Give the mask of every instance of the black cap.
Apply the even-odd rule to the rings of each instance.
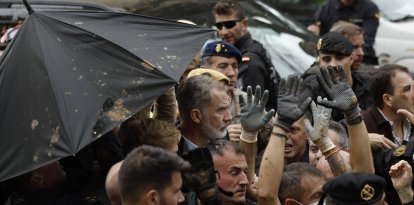
[[[214,41],[209,43],[205,46],[205,48],[202,57],[207,56],[220,56],[228,58],[235,57],[240,64],[242,57],[242,56],[239,50],[231,44],[228,43],[223,41]]]
[[[365,173],[348,173],[338,176],[324,184],[323,191],[329,195],[336,205],[346,205],[350,204],[357,205],[369,205],[374,203],[380,200],[384,194],[385,184],[386,186],[385,180],[377,175]]]
[[[318,40],[317,44],[317,48],[319,52],[329,54],[339,54],[347,56],[351,55],[353,48],[353,46],[351,42],[341,34],[337,32],[330,32],[325,34]]]

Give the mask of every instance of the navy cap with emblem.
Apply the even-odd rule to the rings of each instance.
[[[353,45],[352,44],[348,39],[341,34],[337,32],[330,32],[325,34],[318,40],[317,47],[318,51],[322,53],[331,54],[339,54],[347,56],[351,55],[353,49]]]
[[[208,43],[205,47],[202,57],[209,56],[220,56],[228,58],[233,57],[234,57],[237,59],[238,63],[240,63],[242,59],[242,56],[239,50],[231,44],[228,43],[223,41],[215,41]]]
[[[368,205],[373,204],[381,199],[384,194],[385,186],[386,184],[384,179],[379,176],[373,174],[354,172],[356,173],[349,173],[338,176],[324,184],[323,188],[322,188],[325,193],[327,193],[336,205],[343,205],[347,204],[360,205]]]

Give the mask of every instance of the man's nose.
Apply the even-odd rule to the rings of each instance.
[[[241,174],[241,178],[239,182],[240,185],[246,185],[250,182],[248,182],[247,176],[244,172]]]
[[[224,120],[226,122],[233,120],[232,119],[232,117],[229,109],[228,108],[225,112],[223,121]]]
[[[179,193],[178,198],[178,203],[181,203],[185,201],[185,199],[183,194],[180,190],[179,192],[178,195]]]
[[[233,77],[235,74],[234,70],[232,66],[228,66],[225,71],[225,75],[228,77]]]

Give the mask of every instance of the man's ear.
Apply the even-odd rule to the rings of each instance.
[[[386,104],[387,106],[392,107],[391,98],[393,97],[389,94],[385,93],[382,95],[383,104]]]
[[[190,114],[192,121],[193,121],[198,124],[200,124],[203,118],[203,114],[200,109],[192,109],[190,113]]]
[[[285,203],[283,204],[288,205],[296,205],[297,203],[297,202],[290,198],[286,198],[285,201]]]
[[[147,193],[145,197],[146,203],[148,205],[159,205],[160,203],[160,194],[155,189],[152,189],[148,192]]]
[[[241,19],[241,23],[243,24],[244,27],[245,25],[246,29],[249,24],[249,22],[247,17],[245,17],[242,21]]]

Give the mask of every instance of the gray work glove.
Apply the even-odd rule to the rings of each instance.
[[[320,84],[331,100],[323,99],[317,102],[327,107],[334,108],[344,112],[346,121],[350,124],[354,124],[353,121],[358,118],[362,119],[361,116],[360,109],[358,105],[358,101],[356,96],[352,89],[347,81],[347,78],[345,72],[341,66],[339,66],[337,72],[333,67],[329,66],[325,69],[321,68],[317,78]]]
[[[275,125],[287,131],[288,131],[293,123],[298,120],[303,116],[312,100],[309,96],[305,101],[301,102],[299,96],[302,90],[303,86],[303,79],[297,74],[293,75],[289,75],[287,79],[282,77],[279,87],[278,100],[277,113],[276,118],[272,124]]]
[[[217,185],[216,184],[216,176],[212,157],[211,153],[207,147],[203,148],[197,148],[186,153],[183,158],[191,164],[191,169],[183,174],[183,183],[194,192],[196,193],[197,197],[203,205],[212,205],[221,204]]]
[[[242,129],[241,140],[249,143],[253,143],[257,141],[257,132],[267,124],[274,114],[275,112],[273,109],[268,112],[265,111],[265,107],[268,99],[269,91],[265,90],[262,96],[261,94],[261,90],[260,86],[257,86],[255,92],[254,96],[256,97],[252,101],[252,90],[251,86],[247,86],[247,103],[242,107],[241,112],[240,120],[241,120]],[[240,104],[244,104],[244,100],[241,98],[238,100],[242,100]]]
[[[321,105],[316,105],[315,102],[311,102],[311,107],[313,118],[314,125],[312,127],[312,125],[309,119],[305,119],[304,124],[305,122],[305,127],[308,133],[311,140],[318,146],[322,153],[326,153],[336,147],[333,143],[331,139],[328,135],[329,125],[331,114],[332,109],[325,107]],[[322,100],[323,99],[319,96],[318,95],[318,100]]]

